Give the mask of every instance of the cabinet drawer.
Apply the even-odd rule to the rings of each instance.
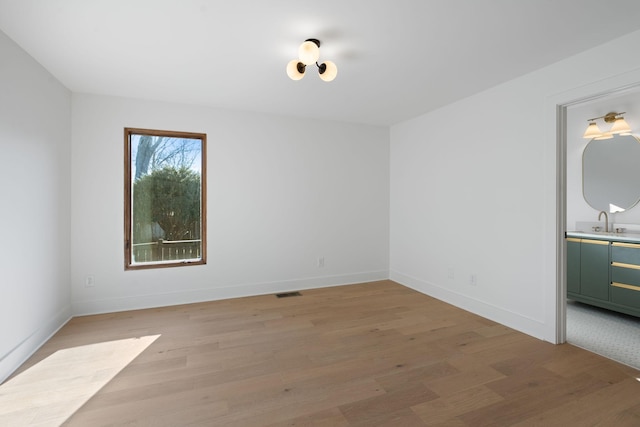
[[[640,286],[627,285],[614,282],[611,287],[610,291],[611,302],[629,307],[633,307],[640,310]],[[629,286],[627,287],[620,287],[622,286]]]
[[[617,242],[613,242],[611,245],[611,260],[614,262],[618,262],[628,264],[640,265],[640,244]]]
[[[612,261],[611,274],[611,282],[614,282],[631,285],[640,287],[640,266],[636,266],[631,264],[620,264]]]

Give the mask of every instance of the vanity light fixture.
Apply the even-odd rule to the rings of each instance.
[[[618,113],[616,112],[610,112],[603,116],[588,119],[589,124],[582,138],[601,140],[614,138],[612,136],[616,134],[623,135],[631,135],[631,128],[622,116],[625,112]],[[603,119],[605,123],[613,123],[609,131],[601,131],[596,122],[597,119]]]
[[[294,59],[287,64],[286,71],[288,76],[293,80],[299,80],[303,78],[307,66],[315,63],[318,68],[320,78],[324,81],[328,82],[334,80],[337,74],[337,66],[331,61],[326,61],[320,64],[318,63],[319,55],[320,41],[316,39],[308,39],[299,46],[298,55],[299,59]]]

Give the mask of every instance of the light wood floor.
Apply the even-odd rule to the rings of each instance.
[[[640,372],[573,346],[549,344],[418,293],[388,280],[366,284],[302,291],[302,296],[278,299],[273,295],[74,318],[35,354],[21,369],[32,365],[60,348],[145,335],[162,334],[154,343],[82,407],[65,425],[72,426],[408,426],[640,426]]]

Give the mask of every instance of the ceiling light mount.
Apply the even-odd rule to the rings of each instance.
[[[318,67],[319,77],[324,81],[330,81],[334,80],[337,74],[337,66],[331,61],[326,61],[322,63],[318,63],[319,57],[319,50],[321,43],[318,39],[311,38],[305,40],[300,46],[298,50],[298,58],[291,61],[287,64],[286,71],[288,76],[293,80],[298,80],[303,79],[306,68],[306,66],[314,64]]]
[[[321,45],[321,43],[318,39],[312,38],[308,39],[306,39],[305,42],[313,42],[319,49]]]
[[[589,124],[583,136],[583,138],[600,140],[613,138],[613,135],[617,134],[622,135],[631,135],[631,129],[627,122],[625,121],[623,116],[621,116],[627,112],[610,112],[605,115],[593,118],[587,120]],[[602,132],[595,121],[602,118],[604,122],[609,124],[613,123],[609,131]]]
[[[611,112],[601,117],[607,123],[612,123],[616,121],[617,120],[617,116],[621,116],[622,114],[626,114],[626,112],[617,113],[615,112]],[[590,120],[594,120],[596,119],[592,119]]]

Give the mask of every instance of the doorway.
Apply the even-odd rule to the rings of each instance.
[[[640,319],[583,304],[568,301],[566,297],[566,245],[564,239],[564,232],[578,229],[576,224],[580,222],[596,222],[598,211],[590,207],[584,200],[582,189],[582,153],[589,140],[581,138],[590,118],[601,116],[611,111],[628,112],[626,119],[633,117],[631,126],[634,133],[640,133],[640,81],[637,71],[634,76],[628,74],[627,79],[635,79],[633,83],[622,84],[624,81],[613,78],[608,82],[609,86],[602,91],[602,84],[598,84],[601,90],[589,93],[590,88],[585,88],[572,100],[565,99],[556,104],[558,187],[557,212],[558,249],[557,318],[557,343],[568,342],[617,361],[640,369]],[[614,214],[609,222],[640,224],[640,205],[636,205],[635,210]]]

